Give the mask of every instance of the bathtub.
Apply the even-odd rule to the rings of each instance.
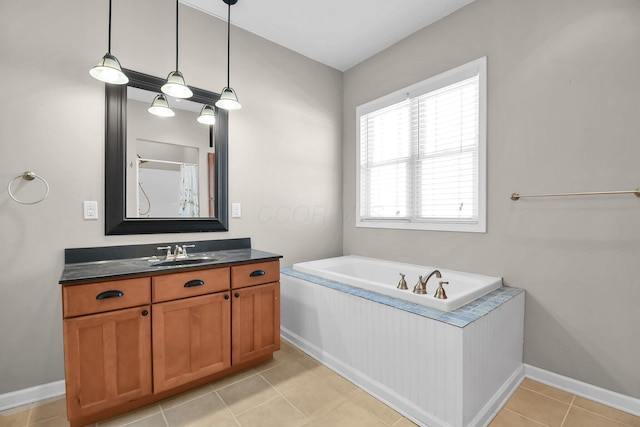
[[[449,300],[436,300],[433,296],[438,279],[430,278],[427,295],[415,295],[411,291],[419,276],[429,274],[434,268],[353,256],[346,256],[303,263],[281,269],[281,336],[303,351],[368,392],[420,426],[439,427],[485,427],[516,388],[524,376],[522,361],[524,330],[524,290],[502,286],[501,278],[484,276],[441,269],[443,279],[450,282],[446,289]],[[396,290],[400,272],[405,274],[409,290]]]
[[[455,310],[496,289],[502,287],[502,278],[475,274],[444,269],[439,269],[443,278],[432,277],[427,284],[427,294],[416,294],[411,291],[421,275],[425,277],[437,268],[429,266],[423,266],[401,263],[365,257],[351,255],[294,264],[293,270],[365,289],[446,312]],[[448,299],[436,299],[434,295],[440,281],[449,281],[444,286]],[[400,278],[399,272],[404,274],[409,290],[400,290],[396,288]]]

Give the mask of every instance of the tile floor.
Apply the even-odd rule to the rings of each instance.
[[[273,360],[249,370],[126,414],[97,423],[94,427],[194,427],[199,426],[232,427],[269,426],[284,427],[297,426],[320,427],[358,426],[369,427],[403,427],[416,425],[286,342],[282,341],[281,350],[275,354]],[[489,427],[538,427],[542,426],[579,427],[640,426],[640,418],[525,378],[518,389],[492,422]],[[50,399],[50,401],[0,412],[0,427],[46,426],[50,427],[67,426],[64,398]]]

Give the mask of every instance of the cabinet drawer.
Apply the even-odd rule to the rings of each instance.
[[[137,278],[77,285],[65,285],[62,290],[63,296],[63,315],[65,318],[132,307],[150,303],[150,277],[144,277],[142,278]]]
[[[206,294],[228,290],[230,286],[230,272],[229,267],[192,271],[156,276],[152,277],[152,301],[155,302],[165,301]]]
[[[231,273],[232,289],[279,281],[279,270],[279,260],[271,261],[234,266],[231,267]]]

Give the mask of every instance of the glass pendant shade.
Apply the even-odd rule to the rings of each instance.
[[[112,0],[109,0],[108,31],[108,46],[107,53],[104,55],[99,63],[89,71],[91,76],[98,80],[106,83],[120,85],[127,84],[129,81],[128,77],[123,73],[121,66],[117,58],[111,54],[111,34],[112,12]]]
[[[209,105],[204,105],[198,118],[197,119],[198,122],[207,125],[215,125],[215,121],[216,119],[215,115],[215,111],[213,107]]]
[[[180,98],[184,99],[192,97],[193,93],[188,87],[185,83],[184,77],[180,71],[173,71],[168,75],[166,83],[161,87],[161,91],[166,94],[172,96],[176,98]]]
[[[224,3],[228,5],[227,34],[227,85],[223,89],[221,93],[220,98],[215,104],[216,107],[227,110],[237,110],[241,108],[241,105],[238,100],[236,93],[230,86],[229,80],[230,76],[230,24],[231,6],[237,3],[238,0],[223,0]]]
[[[162,117],[171,117],[175,116],[175,112],[170,109],[168,102],[165,96],[161,94],[158,94],[153,101],[151,105],[148,110],[151,114]]]
[[[225,87],[222,92],[219,100],[215,103],[216,107],[221,108],[227,110],[236,110],[241,108],[241,105],[238,100],[235,91],[229,87]]]
[[[129,79],[123,72],[120,64],[117,58],[108,52],[103,57],[99,63],[89,71],[91,76],[106,83],[122,85],[128,83]]]

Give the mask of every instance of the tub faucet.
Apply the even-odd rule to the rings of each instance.
[[[408,288],[405,278],[405,274],[401,273],[399,273],[401,277],[401,278],[397,286],[397,289],[403,290],[407,290]]]
[[[443,287],[444,284],[449,284],[449,282],[447,281],[440,281],[439,284],[439,286],[435,293],[434,297],[437,299],[446,299],[448,298],[445,291]]]
[[[419,277],[419,281],[418,282],[415,286],[413,290],[413,293],[420,294],[427,294],[426,286],[429,279],[434,275],[438,278],[442,278],[442,276],[439,270],[434,270],[423,280],[422,281],[422,276]]]

